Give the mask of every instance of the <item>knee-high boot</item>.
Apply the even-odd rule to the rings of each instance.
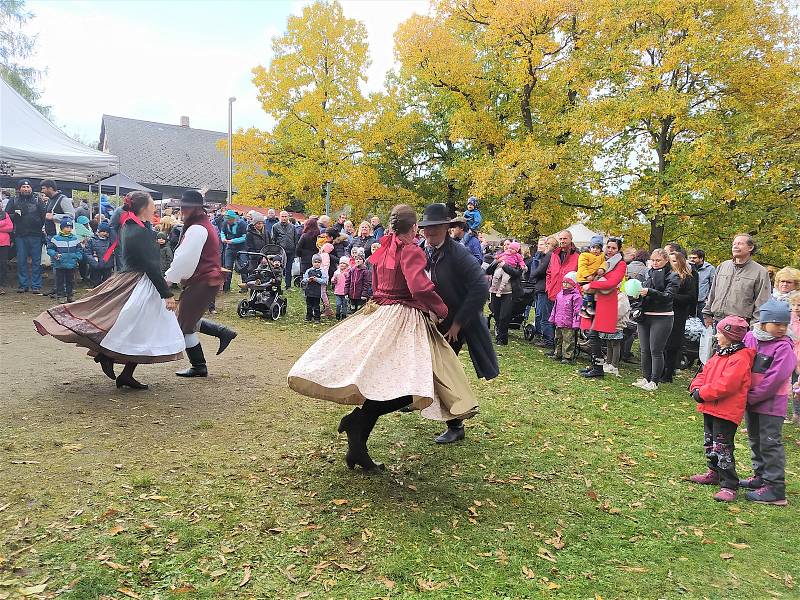
[[[196,345],[186,349],[186,353],[192,365],[187,369],[176,372],[176,375],[182,377],[207,377],[208,372],[201,344]]]
[[[379,401],[365,400],[363,407],[357,408],[341,420],[339,427],[339,432],[347,432],[348,438],[348,450],[345,460],[349,468],[353,469],[356,465],[360,465],[365,471],[372,472],[385,469],[383,463],[375,463],[368,454],[367,441],[379,417],[398,410],[410,404],[413,400],[411,396],[406,396],[387,401]]]
[[[218,355],[223,352],[237,335],[236,331],[210,319],[200,319],[198,328],[199,332],[204,334],[213,336],[219,338],[219,347],[216,353]]]

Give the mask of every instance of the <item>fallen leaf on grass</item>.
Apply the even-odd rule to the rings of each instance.
[[[721,559],[725,560],[729,560],[733,558],[734,556],[733,554],[727,553],[721,553],[720,556]]]
[[[151,562],[150,560],[145,558],[146,559],[143,559],[139,565],[139,570],[144,573],[145,572],[149,569]]]
[[[19,588],[16,592],[25,597],[30,596],[42,593],[47,587],[47,583],[45,583],[34,586]]]
[[[533,579],[535,578],[535,574],[533,570],[532,570],[528,567],[524,565],[523,565],[521,569],[523,574],[524,575],[526,579]]]
[[[341,506],[346,504],[350,501],[346,499],[335,499],[331,501],[331,503],[337,506]]]
[[[77,443],[75,444],[68,444],[63,446],[63,450],[67,451],[76,452],[77,452],[83,449],[83,444]]]
[[[383,576],[379,576],[376,580],[386,587],[389,590],[393,590],[396,586],[396,582]]]
[[[20,465],[27,465],[40,464],[40,461],[30,460],[10,460],[11,464]]]
[[[196,591],[196,589],[193,585],[189,584],[185,584],[181,586],[172,590],[173,594],[183,594],[190,593]]]
[[[419,578],[417,581],[417,585],[421,591],[436,591],[444,588],[447,584],[444,582],[434,582],[430,580]]]
[[[554,563],[558,562],[557,561],[550,551],[545,548],[541,547],[537,551],[537,556],[542,559]]]
[[[301,592],[296,595],[296,600],[301,600],[305,598],[307,598],[311,596],[311,592],[307,591],[303,592]]]
[[[100,563],[111,568],[115,570],[124,571],[128,569],[128,567],[124,565],[108,560],[107,560]]]
[[[249,565],[245,565],[244,568],[243,578],[242,579],[238,585],[240,588],[244,586],[250,581],[251,577],[251,568]]]
[[[226,569],[216,569],[209,574],[209,576],[213,579],[219,578],[227,573]]]
[[[747,549],[751,546],[745,543],[739,543],[727,542],[729,546],[730,546],[735,549],[740,550]]]
[[[644,567],[622,565],[618,569],[631,573],[644,573],[648,572],[648,569]]]
[[[116,592],[117,591],[127,596],[136,600],[140,600],[141,597],[136,593],[133,591],[127,588],[117,588]]]
[[[108,530],[107,535],[111,536],[112,537],[126,530],[125,529],[124,527],[118,525]]]

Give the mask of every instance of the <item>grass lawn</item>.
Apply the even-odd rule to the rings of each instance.
[[[511,345],[500,349],[502,376],[489,383],[476,381],[467,354],[461,356],[481,399],[482,414],[468,423],[466,442],[438,448],[431,439],[443,428],[414,414],[393,414],[380,420],[369,445],[374,459],[386,461],[390,469],[379,477],[348,471],[343,460],[347,440],[334,432],[346,408],[297,396],[286,388],[285,376],[293,360],[328,327],[304,324],[302,297],[291,292],[289,319],[276,323],[235,317],[236,294],[228,294],[220,318],[241,332],[229,351],[216,359],[207,343],[212,378],[203,383],[175,381],[172,365],[149,368],[150,393],[118,393],[81,352],[30,333],[30,318],[48,302],[20,311],[0,309],[5,323],[16,318],[41,360],[23,365],[35,379],[14,393],[27,401],[0,406],[0,597],[123,598],[704,598],[800,598],[800,533],[798,529],[798,429],[785,426],[789,507],[749,505],[743,498],[729,506],[712,501],[713,489],[689,485],[683,477],[703,469],[702,421],[687,394],[685,377],[651,394],[629,386],[637,375],[629,364],[622,377],[584,382],[571,367],[555,364],[513,332]],[[60,377],[48,377],[51,361],[60,357],[76,364],[68,396]],[[737,436],[737,457],[742,477],[750,474],[745,433]],[[10,345],[1,346],[2,378],[14,377],[7,361]]]

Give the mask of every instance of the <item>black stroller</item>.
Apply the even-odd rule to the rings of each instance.
[[[260,252],[238,252],[236,264],[236,269],[242,277],[242,286],[249,296],[239,302],[237,308],[237,313],[242,319],[250,314],[260,313],[262,317],[275,320],[286,314],[288,302],[282,291],[282,281],[287,258],[285,251],[279,244],[266,244]]]
[[[533,339],[535,330],[532,322],[529,322],[527,315],[528,307],[533,303],[535,295],[535,289],[532,287],[523,286],[521,294],[512,301],[511,314],[509,325],[509,329],[521,329],[525,340],[529,341]],[[492,332],[492,321],[495,317],[490,313],[487,318],[488,327]]]

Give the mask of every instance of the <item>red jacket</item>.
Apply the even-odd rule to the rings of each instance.
[[[751,371],[756,350],[749,348],[744,348],[729,355],[722,355],[715,353],[705,365],[703,369],[690,383],[690,391],[697,389],[704,402],[697,404],[697,411],[739,424],[742,419],[747,401],[747,397],[751,382]]]
[[[567,273],[577,270],[579,254],[573,243],[568,249],[566,258],[562,264],[560,256],[561,249],[558,248],[551,253],[550,260],[546,274],[546,291],[549,299],[554,302],[558,294],[561,290],[564,277]]]
[[[392,232],[381,237],[381,247],[367,259],[373,265],[372,274],[373,301],[380,305],[393,304],[402,304],[416,308],[426,312],[431,311],[441,318],[445,318],[449,311],[441,298],[434,290],[434,285],[425,272],[427,265],[427,257],[424,251],[414,243],[407,243],[401,240]]]
[[[603,333],[613,333],[617,332],[618,315],[619,311],[617,294],[612,292],[608,294],[595,294],[596,310],[594,319],[581,318],[581,329],[589,329]],[[626,265],[624,260],[620,260],[615,267],[604,276],[605,281],[596,280],[590,283],[589,288],[597,290],[612,290],[618,287],[626,273]]]

